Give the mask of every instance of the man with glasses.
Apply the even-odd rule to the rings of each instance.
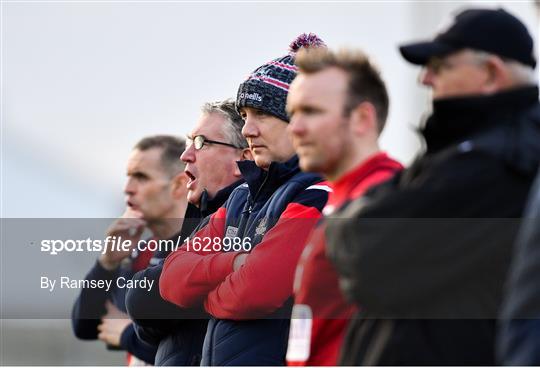
[[[186,214],[185,225],[182,229],[182,240],[189,236],[196,226],[204,226],[206,218],[214,212],[226,201],[230,194],[242,181],[236,162],[253,158],[241,133],[244,123],[236,110],[234,101],[227,100],[222,102],[207,103],[203,105],[201,116],[188,137],[186,147],[180,158],[185,164],[184,172],[187,177],[187,198],[190,205]],[[201,357],[202,344],[206,331],[207,319],[200,313],[199,309],[189,310],[182,309],[162,299],[157,287],[150,292],[140,288],[129,290],[126,299],[126,305],[130,316],[135,322],[135,327],[140,338],[146,343],[157,347],[155,365],[199,365]],[[135,274],[134,280],[152,279],[158,285],[163,265],[160,264]]]
[[[425,67],[420,81],[432,91],[433,109],[422,130],[426,150],[408,169],[335,214],[335,220],[329,220],[327,231],[328,253],[340,274],[342,291],[361,308],[349,328],[339,363],[346,365],[495,365],[495,339],[496,321],[517,228],[515,219],[520,217],[540,159],[540,116],[537,87],[533,73],[536,63],[533,53],[533,41],[525,26],[516,18],[502,9],[468,9],[456,15],[451,26],[430,41],[411,44],[399,48],[406,61]]]
[[[188,201],[193,204],[205,207],[204,197],[214,198],[218,191],[241,179],[241,174],[236,163],[237,161],[248,160],[252,159],[247,143],[241,132],[244,123],[235,108],[234,101],[227,101],[219,107],[225,112],[232,123],[223,125],[223,113],[219,113],[216,109],[216,105],[210,104],[203,105],[202,116],[188,137],[188,144],[180,159],[186,164],[185,172],[189,179],[187,184],[188,192]]]

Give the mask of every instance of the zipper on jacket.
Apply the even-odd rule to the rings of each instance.
[[[248,199],[248,208],[243,210],[242,215],[239,226],[238,233],[236,234],[243,234],[245,230],[246,225],[253,210],[253,207],[256,202],[256,200],[260,193],[262,189],[265,185],[268,180],[269,176],[269,172],[267,172],[265,178],[260,186],[258,190],[253,198]]]
[[[270,175],[269,170],[266,174],[265,178],[259,188],[252,200],[251,199],[249,205],[248,210],[248,212],[250,215],[253,209],[253,206],[262,189],[265,185]]]

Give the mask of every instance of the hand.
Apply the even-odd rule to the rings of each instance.
[[[109,228],[106,235],[111,237],[116,236],[118,241],[119,237],[121,237],[123,242],[125,240],[130,240],[132,245],[130,249],[126,251],[117,249],[111,250],[110,242],[105,253],[100,256],[99,261],[104,268],[108,270],[113,270],[117,268],[122,260],[130,255],[133,249],[139,241],[147,222],[142,218],[143,214],[139,211],[133,210],[132,208],[128,207],[122,216],[114,222]]]
[[[98,339],[104,342],[108,345],[116,347],[120,347],[120,342],[121,336],[126,327],[130,325],[132,322],[128,317],[128,315],[122,312],[108,300],[105,306],[107,310],[107,314],[101,318],[101,323],[97,328],[99,332],[98,335]]]
[[[239,269],[244,263],[248,255],[248,253],[240,253],[234,258],[233,265],[233,270],[235,271]]]

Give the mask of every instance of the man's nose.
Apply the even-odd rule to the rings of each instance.
[[[124,187],[124,193],[128,195],[133,195],[136,191],[136,184],[134,179],[130,177],[129,177]]]
[[[181,154],[180,159],[182,161],[186,163],[191,163],[195,161],[195,149],[193,144],[192,144],[188,146],[187,146],[183,153]]]
[[[298,114],[294,114],[290,119],[287,129],[289,133],[291,136],[295,136],[302,135],[305,131],[305,124],[304,119]]]
[[[432,87],[436,76],[432,68],[426,67],[424,67],[419,76],[419,82],[424,85],[430,87]]]
[[[254,137],[258,135],[258,130],[256,125],[251,118],[245,118],[245,123],[242,129],[242,135],[247,138],[252,137]]]

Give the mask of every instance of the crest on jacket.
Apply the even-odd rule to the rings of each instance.
[[[234,238],[237,236],[238,232],[238,228],[233,226],[228,226],[226,230],[226,232],[225,237],[230,238]]]
[[[256,228],[255,231],[255,235],[258,236],[264,236],[265,233],[267,229],[267,218],[265,217],[261,219],[260,219],[259,223]]]

